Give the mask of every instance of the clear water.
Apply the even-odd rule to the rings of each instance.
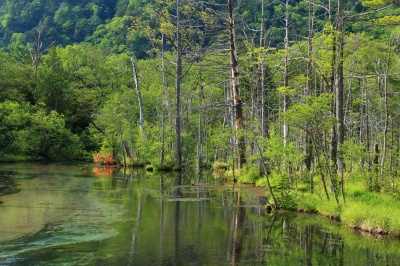
[[[219,185],[211,175],[204,175],[147,173],[142,170],[107,169],[81,165],[45,165],[20,164],[16,165],[0,165],[0,178],[11,178],[21,190],[17,193],[0,197],[4,203],[0,205],[0,265],[400,265],[400,240],[361,234],[346,228],[339,223],[327,220],[314,215],[305,215],[290,213],[268,214],[265,209],[265,199],[260,191],[253,188],[236,186],[232,184]]]

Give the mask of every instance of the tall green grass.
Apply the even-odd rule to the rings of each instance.
[[[369,191],[364,181],[359,179],[354,180],[348,180],[345,184],[345,203],[342,197],[338,198],[341,203],[337,204],[333,197],[327,200],[319,185],[316,185],[316,189],[314,193],[299,191],[296,196],[296,202],[300,211],[313,212],[317,212],[322,215],[339,219],[345,224],[350,227],[355,228],[374,233],[386,233],[391,235],[400,236],[400,216],[399,205],[400,201],[397,195],[387,193],[373,192]]]
[[[389,195],[366,191],[363,193],[356,196],[350,196],[341,215],[343,222],[350,226],[362,229],[362,230],[380,233],[387,233],[393,235],[400,236],[400,222],[399,201],[396,197]]]

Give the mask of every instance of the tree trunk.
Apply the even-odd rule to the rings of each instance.
[[[233,5],[232,0],[228,0],[228,8],[229,30],[230,54],[231,74],[232,86],[234,105],[234,111],[235,123],[236,131],[239,133],[236,141],[238,150],[238,170],[246,163],[245,154],[246,147],[245,140],[240,131],[244,129],[243,110],[240,94],[239,72],[236,46],[235,33],[233,13]]]
[[[389,44],[388,47],[388,58],[385,66],[383,66],[384,73],[383,78],[383,89],[384,97],[385,113],[384,134],[381,162],[381,174],[380,172],[381,177],[381,181],[383,181],[385,163],[387,151],[387,136],[389,124],[389,109],[388,102],[387,81],[387,77],[389,73],[391,56],[391,44]]]
[[[121,150],[123,157],[123,162],[125,168],[127,164],[126,157],[124,142],[124,140],[122,138],[122,129],[120,132],[121,149]]]
[[[383,135],[382,154],[380,165],[380,175],[381,183],[383,180],[385,163],[386,159],[387,149],[387,137],[389,121],[388,99],[387,94],[387,86],[386,75],[384,75],[383,88],[384,86],[384,97],[385,113],[384,126]]]
[[[165,117],[164,103],[165,99],[166,84],[165,69],[165,65],[164,60],[165,62],[164,53],[164,34],[162,34],[161,47],[161,56],[162,72],[161,70],[162,76],[162,84],[163,86],[162,91],[161,112],[161,152],[160,161],[162,166],[164,164],[165,152],[165,121],[164,123]]]
[[[337,134],[337,143],[338,147],[337,160],[337,166],[338,173],[341,177],[344,170],[343,155],[340,147],[344,141],[345,128],[344,121],[344,96],[343,73],[343,63],[344,59],[343,57],[344,35],[344,0],[338,0],[338,22],[337,26],[338,42],[337,50],[338,56],[337,68],[335,81],[336,103]]]
[[[343,72],[343,65],[344,57],[343,53],[344,39],[344,0],[338,0],[338,13],[337,32],[338,36],[337,53],[337,68],[335,80],[336,107],[336,112],[337,148],[337,156],[336,160],[337,172],[339,176],[340,180],[340,186],[342,193],[343,201],[345,201],[344,184],[344,169],[343,154],[341,146],[344,142],[345,127],[344,122],[344,95]],[[335,195],[336,201],[338,201],[336,194],[336,190],[337,189],[333,188]]]
[[[199,101],[199,105],[198,124],[198,130],[197,149],[197,170],[199,174],[201,172],[202,162],[202,155],[201,151],[202,141],[202,110],[203,90],[203,85],[201,82],[201,71],[200,74],[200,82]]]
[[[307,70],[307,74],[306,95],[311,97],[312,93],[312,70],[313,44],[312,40],[314,27],[314,23],[315,11],[313,3],[309,3],[309,24],[308,31],[309,29],[308,36],[308,47]],[[313,174],[311,173],[311,169],[313,157],[313,146],[311,134],[310,125],[307,125],[305,141],[306,142],[305,153],[306,153],[305,162],[306,168],[310,175],[310,192],[313,193],[314,185]]]
[[[285,36],[284,43],[285,47],[284,64],[284,76],[283,85],[286,89],[289,85],[289,68],[288,64],[289,52],[289,40],[288,42],[289,36],[289,12],[288,8],[289,4],[288,0],[287,0],[285,4]],[[285,147],[288,143],[289,133],[289,126],[287,121],[285,119],[283,127],[283,135]],[[285,114],[289,109],[290,101],[288,93],[285,93],[284,96],[283,110]]]
[[[177,168],[180,169],[182,168],[182,157],[181,136],[181,112],[180,108],[181,104],[181,94],[182,72],[182,51],[180,31],[180,27],[179,4],[179,0],[176,0],[176,61],[176,118],[175,122],[176,138],[176,160]]]
[[[139,87],[137,71],[134,56],[132,52],[131,59],[132,69],[134,81],[135,83],[135,91],[137,95],[139,106],[139,124],[140,132],[143,133],[144,119],[144,115],[143,104],[141,94]]]
[[[34,68],[35,81],[35,85],[34,100],[36,104],[39,100],[39,81],[38,68],[42,54],[41,48],[42,48],[41,34],[43,29],[43,27],[38,27],[37,31],[36,42],[35,41],[36,49],[32,52],[30,49],[29,51],[31,59],[31,63]]]
[[[337,57],[336,59],[337,45],[336,47],[337,37],[333,36],[331,67],[331,72],[329,88],[330,90],[329,92],[336,96],[335,84],[336,72],[336,67]],[[336,170],[337,156],[337,123],[333,121],[331,130],[330,153],[330,158],[331,160],[334,164]],[[332,13],[332,10],[331,1],[329,1],[329,9],[328,7],[329,15],[329,19],[332,29],[334,24]],[[336,117],[336,97],[335,99],[332,103],[332,117]]]
[[[264,59],[260,51],[259,55],[259,72],[260,78],[261,100],[261,136],[264,137],[268,136],[268,119],[267,110],[266,106],[267,94],[265,86],[265,64]],[[264,25],[265,21],[264,12],[264,0],[262,0],[262,10],[260,30],[260,45],[259,43],[260,48],[264,47],[264,32],[265,30]]]

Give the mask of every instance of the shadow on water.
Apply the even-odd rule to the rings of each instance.
[[[4,204],[0,206],[0,265],[396,265],[400,259],[400,243],[398,239],[366,237],[344,227],[340,223],[315,216],[292,213],[270,213],[266,208],[265,195],[255,188],[243,186],[232,183],[220,184],[208,173],[195,174],[187,173],[148,173],[140,169],[120,168],[105,174],[97,175],[87,167],[61,166],[27,166],[22,167],[0,166],[0,172],[12,169],[16,175],[33,174],[38,177],[31,179],[20,179],[16,182],[21,191],[15,194],[2,196]]]

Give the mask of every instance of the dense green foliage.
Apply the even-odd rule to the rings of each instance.
[[[248,0],[235,7],[236,42],[239,61],[241,92],[246,130],[235,131],[233,98],[231,90],[229,48],[226,1],[187,1],[177,7],[175,1],[120,0],[116,1],[7,1],[0,2],[0,46],[0,153],[5,161],[13,159],[55,160],[90,159],[97,152],[110,154],[120,163],[151,164],[159,169],[176,164],[176,121],[180,121],[182,159],[185,167],[202,167],[218,161],[230,166],[226,175],[242,182],[267,184],[276,207],[317,211],[331,215],[348,217],[348,210],[342,207],[346,200],[346,189],[363,184],[362,192],[389,195],[395,197],[399,196],[400,145],[398,89],[400,85],[400,31],[398,27],[398,7],[387,1],[346,2],[304,1],[268,2]],[[236,170],[238,151],[236,144],[238,138],[247,140],[247,166]],[[179,110],[176,101],[177,79],[181,84]],[[313,201],[321,198],[328,202],[325,210]],[[299,202],[297,198],[305,192],[311,202]],[[177,77],[177,61],[182,61],[181,75]],[[140,116],[145,118],[144,125],[139,127]],[[376,222],[379,228],[386,226]]]

